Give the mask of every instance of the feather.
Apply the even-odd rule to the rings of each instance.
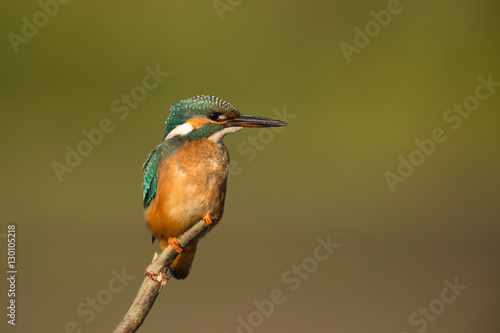
[[[158,176],[157,171],[158,162],[161,154],[160,151],[161,146],[159,146],[152,151],[151,151],[143,165],[143,175],[144,177],[142,186],[143,188],[143,202],[144,208],[148,207],[154,197],[156,193],[156,188]]]
[[[181,145],[181,140],[177,137],[175,137],[158,145],[154,150],[150,152],[146,160],[143,165],[142,169],[143,173],[143,182],[142,186],[143,190],[143,204],[144,208],[147,208],[155,197],[156,193],[158,178],[158,167],[161,160],[173,154]]]

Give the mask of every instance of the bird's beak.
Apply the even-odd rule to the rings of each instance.
[[[290,124],[282,121],[267,118],[248,115],[241,115],[236,118],[228,119],[225,123],[232,127],[275,127],[286,126]]]

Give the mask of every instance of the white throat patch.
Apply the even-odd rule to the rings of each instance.
[[[183,136],[193,131],[193,126],[189,123],[188,122],[181,125],[176,126],[171,132],[169,132],[164,141],[166,141],[173,137],[178,136]]]
[[[221,142],[224,136],[227,134],[236,132],[242,129],[242,127],[227,127],[211,135],[208,139],[214,142],[215,143]]]

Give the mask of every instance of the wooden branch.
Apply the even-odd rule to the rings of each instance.
[[[144,321],[155,301],[163,286],[170,277],[168,271],[168,269],[177,256],[179,254],[169,245],[159,256],[154,258],[152,263],[146,269],[145,278],[134,301],[125,316],[114,331],[114,333],[127,333],[136,332]],[[205,230],[209,227],[203,219],[177,238],[180,246],[184,249],[188,244]]]

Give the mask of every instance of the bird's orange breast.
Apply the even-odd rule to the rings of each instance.
[[[176,237],[188,229],[202,218],[205,214],[209,213],[213,219],[218,220],[222,217],[224,204],[227,181],[229,158],[227,150],[222,143],[215,143],[205,139],[198,140],[188,140],[182,144],[180,148],[170,156],[161,160],[157,169],[158,177],[156,195],[144,213],[144,222],[152,232],[153,236],[163,242],[167,241],[169,237]]]

